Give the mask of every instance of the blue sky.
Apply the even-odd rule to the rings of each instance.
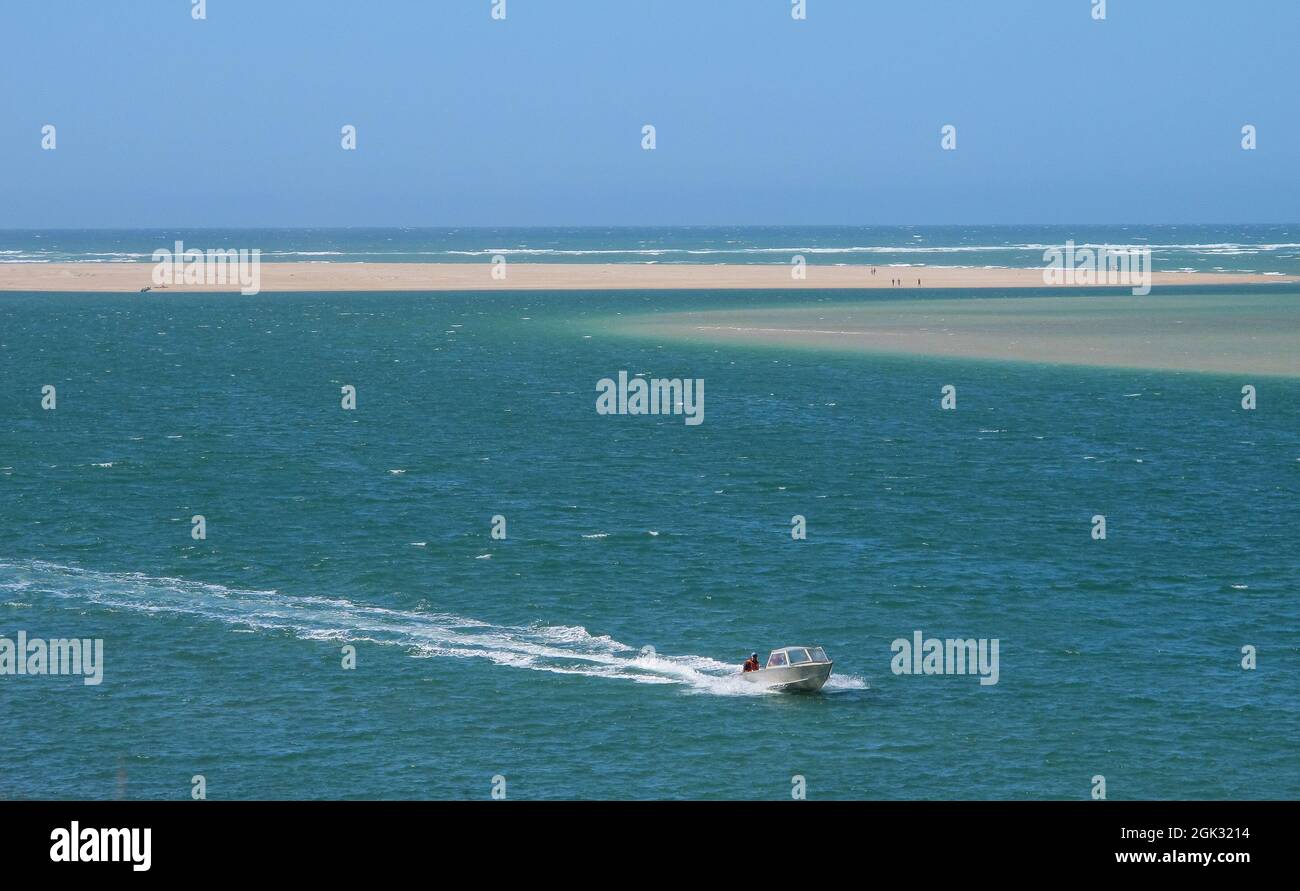
[[[1106,20],[1093,21],[1089,0],[807,0],[807,20],[792,20],[789,0],[508,0],[506,21],[490,18],[491,0],[208,0],[206,22],[191,19],[190,0],[44,0],[0,4],[0,227],[789,224],[1188,222],[1295,222],[1300,216],[1300,4],[1292,0],[1108,0]],[[339,148],[344,123],[358,127],[357,151]],[[940,127],[957,126],[957,151],[941,150]],[[57,150],[41,151],[41,126],[57,126]],[[1241,150],[1242,125],[1258,127],[1258,149]],[[657,127],[657,149],[641,150],[641,127]]]

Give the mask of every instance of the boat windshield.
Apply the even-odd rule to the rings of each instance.
[[[826,662],[830,661],[827,656],[823,648],[819,647],[814,647],[809,650],[812,660],[816,662]]]
[[[787,650],[791,664],[799,664],[811,661],[807,650],[803,648],[791,648]]]
[[[770,655],[767,665],[768,668],[777,667],[782,667],[788,665],[786,655],[784,652],[775,652]]]

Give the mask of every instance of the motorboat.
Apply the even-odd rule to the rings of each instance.
[[[812,646],[791,646],[773,650],[770,654],[765,667],[742,673],[741,677],[746,681],[770,689],[786,692],[800,691],[815,692],[822,688],[831,675],[833,664],[822,647]]]

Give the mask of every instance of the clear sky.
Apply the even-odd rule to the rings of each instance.
[[[1294,222],[1300,219],[1300,2],[1291,0],[1108,0],[1105,21],[1093,20],[1091,0],[809,0],[806,21],[793,20],[790,0],[507,0],[505,21],[493,21],[490,0],[208,0],[206,21],[191,18],[191,0],[4,0],[0,7],[0,227],[768,224],[1194,222]],[[339,147],[344,124],[357,126],[357,151]],[[955,152],[939,145],[944,124],[958,128]],[[57,149],[40,149],[44,124],[56,125]],[[1240,148],[1245,124],[1257,127],[1257,150]],[[643,151],[641,127],[657,127],[657,149]]]

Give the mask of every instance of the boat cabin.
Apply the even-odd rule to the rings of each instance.
[[[766,665],[767,669],[816,663],[830,663],[831,661],[822,647],[786,647],[772,651]]]

